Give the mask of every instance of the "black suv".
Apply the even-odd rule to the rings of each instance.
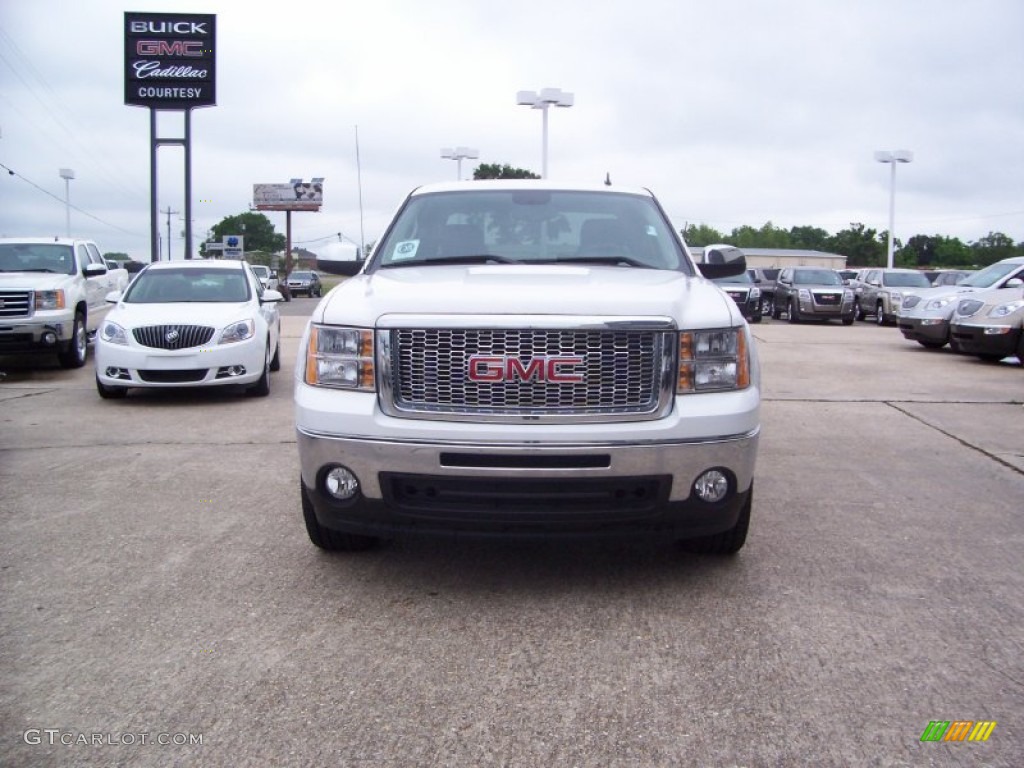
[[[307,270],[295,270],[289,276],[287,280],[287,286],[289,291],[294,295],[303,294],[309,297],[320,297],[322,294],[322,286],[319,276],[315,271]]]
[[[716,278],[712,281],[717,284],[730,296],[737,305],[746,320],[752,323],[759,323],[762,318],[762,295],[761,290],[754,282],[748,271],[736,275],[723,278]]]
[[[788,267],[781,270],[776,283],[772,317],[778,320],[784,310],[792,324],[805,319],[840,319],[844,325],[851,325],[854,320],[854,294],[835,270],[816,267]]]

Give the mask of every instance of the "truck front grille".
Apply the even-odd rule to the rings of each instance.
[[[165,324],[134,328],[133,334],[136,341],[146,347],[170,350],[185,349],[201,346],[211,340],[215,331],[213,327],[190,325]]]
[[[655,417],[665,401],[664,372],[668,366],[665,358],[674,352],[673,335],[658,330],[578,329],[540,329],[402,328],[389,331],[390,387],[386,392],[397,415],[412,414],[467,414],[514,418],[627,414],[634,418]],[[471,369],[484,374],[471,377]]]
[[[0,318],[7,318],[26,317],[30,315],[31,309],[31,293],[23,291],[0,291]]]

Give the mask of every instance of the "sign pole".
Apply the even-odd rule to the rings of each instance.
[[[157,136],[157,123],[156,110],[150,107],[150,129],[151,133],[150,152],[150,200],[151,222],[151,247],[150,262],[160,261],[159,246],[157,178],[157,153],[158,149]]]

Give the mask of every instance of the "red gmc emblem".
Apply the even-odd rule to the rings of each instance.
[[[559,383],[583,383],[583,374],[574,369],[585,362],[584,357],[570,356],[537,356],[524,361],[516,357],[473,355],[468,360],[468,379],[475,382],[532,381]]]

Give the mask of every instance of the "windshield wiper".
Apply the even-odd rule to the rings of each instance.
[[[640,268],[657,268],[652,265],[626,256],[581,256],[583,257],[566,258],[560,259],[555,263],[562,264],[592,264],[635,267]]]
[[[382,264],[380,268],[389,268],[409,266],[438,265],[467,264],[518,264],[520,261],[493,254],[481,254],[477,255],[450,256],[416,260],[392,262],[387,264]]]

